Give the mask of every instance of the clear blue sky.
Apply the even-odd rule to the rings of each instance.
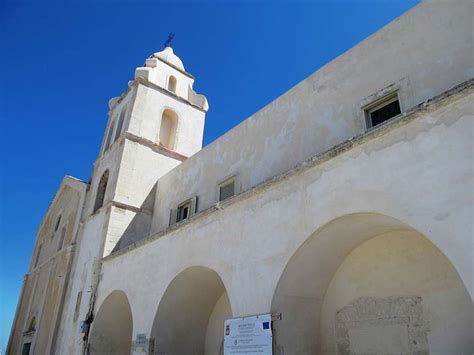
[[[196,77],[195,90],[207,96],[210,106],[206,121],[204,144],[209,143],[312,73],[416,4],[414,0],[373,1],[251,2],[219,2],[99,1],[53,2],[32,0],[27,2],[5,0],[0,3],[1,49],[0,114],[2,126],[0,132],[0,349],[5,350],[23,277],[27,270],[37,228],[62,178],[66,173],[88,181],[93,161],[97,154],[106,122],[109,99],[122,93],[133,76],[134,68],[142,65],[146,57],[161,49],[169,31],[176,34],[173,45],[176,54],[181,57],[187,70]]]

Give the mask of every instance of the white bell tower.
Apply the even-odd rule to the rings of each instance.
[[[87,339],[94,309],[95,292],[100,281],[101,259],[114,251],[149,235],[153,212],[155,188],[158,179],[202,148],[204,123],[208,105],[206,98],[195,93],[193,89],[194,77],[185,70],[182,62],[168,45],[163,51],[155,53],[147,59],[144,65],[135,70],[135,79],[129,82],[127,90],[120,96],[110,100],[107,125],[99,155],[94,164],[89,188],[83,208],[80,227],[77,233],[77,253],[70,290],[65,306],[65,315],[78,314],[65,320],[63,334],[74,336],[73,348],[61,349],[62,353],[80,353],[79,346],[87,346]]]
[[[195,93],[193,89],[194,77],[186,71],[182,62],[174,53],[172,48],[168,46],[163,51],[155,53],[146,60],[144,66],[136,69],[134,80],[129,82],[127,91],[119,97],[109,100],[109,118],[100,153],[94,165],[90,194],[85,210],[85,215],[92,215],[106,209],[108,213],[106,233],[102,256],[106,256],[119,247],[117,244],[122,236],[127,233],[132,236],[147,236],[153,206],[151,202],[154,192],[154,185],[159,178],[202,148],[205,114],[209,108],[206,97]],[[134,223],[133,231],[127,230],[132,220],[137,220],[141,223]]]

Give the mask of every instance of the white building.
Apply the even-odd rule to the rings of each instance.
[[[273,322],[273,354],[472,354],[474,350],[473,315],[474,278],[473,269],[473,179],[474,59],[473,36],[474,2],[424,2],[330,63],[205,148],[201,150],[207,99],[192,90],[194,79],[170,47],[151,56],[137,71],[126,92],[110,101],[109,119],[100,154],[95,162],[90,184],[65,177],[40,227],[31,265],[25,281],[9,343],[8,354],[79,354],[85,350],[92,354],[221,354],[225,319],[265,313],[281,313],[282,319]]]

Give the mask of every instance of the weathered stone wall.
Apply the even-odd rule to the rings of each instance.
[[[48,353],[54,347],[60,320],[63,301],[66,293],[74,248],[75,239],[86,188],[86,184],[69,177],[65,177],[39,228],[29,270],[26,276],[26,282],[21,295],[9,344],[8,353],[15,354],[22,349],[23,343],[32,342],[31,350],[39,354]],[[35,330],[30,329],[33,316],[36,321]]]

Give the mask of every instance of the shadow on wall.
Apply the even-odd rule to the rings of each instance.
[[[337,218],[314,233],[302,244],[290,259],[279,281],[272,302],[272,312],[281,312],[284,320],[274,323],[274,354],[290,354],[413,353],[471,354],[474,349],[472,336],[473,324],[472,301],[466,288],[454,267],[445,255],[432,243],[417,231],[396,219],[375,213],[360,213]]]
[[[155,184],[142,205],[139,212],[133,218],[125,230],[117,243],[111,253],[113,253],[125,248],[130,245],[143,239],[149,237],[151,228],[154,206],[155,197],[156,191],[156,184]]]
[[[232,317],[232,312],[226,289],[219,275],[213,270],[200,266],[193,266],[183,271],[172,280],[160,301],[155,317],[151,333],[151,337],[155,344],[155,353],[172,354],[220,354],[224,335],[224,320]]]
[[[120,290],[114,291],[104,300],[96,314],[92,327],[89,339],[89,354],[94,355],[112,354],[117,355],[128,355],[131,353],[133,330],[133,321],[131,309],[126,294]]]

